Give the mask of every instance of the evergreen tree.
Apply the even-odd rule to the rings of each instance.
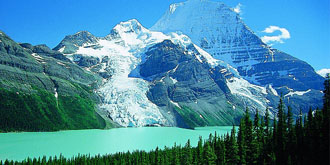
[[[159,151],[159,149],[160,148],[156,147],[155,154],[155,161],[153,161],[157,164],[161,164],[161,159],[162,157]]]
[[[330,116],[330,74],[328,73],[326,77],[326,79],[324,83],[324,89],[323,94],[324,92],[323,100],[322,119],[322,121],[320,133],[320,138],[322,146],[321,147],[321,154],[323,159],[322,160],[325,164],[329,164],[329,155],[329,150],[330,146],[329,142],[330,134],[329,130],[330,122],[329,124]]]
[[[249,163],[256,163],[257,156],[256,153],[256,146],[257,144],[253,130],[253,123],[251,119],[250,118],[249,110],[250,109],[246,108],[245,117],[244,115],[245,129],[245,139],[246,145],[246,162]]]
[[[269,127],[270,123],[269,112],[268,106],[265,113],[264,123],[265,121],[265,129],[264,133],[265,131],[265,135],[268,139],[269,136],[269,132],[270,134],[269,130],[270,132]]]
[[[302,164],[303,160],[302,161],[304,151],[303,150],[303,144],[304,146],[303,140],[304,142],[303,135],[304,137],[303,128],[303,117],[302,110],[300,110],[300,113],[298,118],[296,122],[295,128],[296,136],[296,141],[297,141],[295,149],[297,156],[296,155],[297,159],[296,157],[297,164]]]
[[[226,149],[226,164],[238,164],[239,162],[238,149],[238,145],[236,139],[236,132],[234,124],[230,135],[230,137],[227,133],[226,144],[227,142]]]
[[[277,164],[286,164],[287,162],[286,157],[287,153],[285,153],[286,132],[286,120],[284,112],[284,105],[282,95],[278,106],[278,121],[276,133],[276,146],[275,150],[276,156],[276,160]]]
[[[238,134],[238,145],[239,153],[238,151],[239,155],[239,164],[246,164],[246,133],[245,118],[243,117],[240,122]]]
[[[200,135],[197,147],[197,162],[202,162],[203,158],[203,143],[202,138]]]
[[[185,151],[184,150],[184,155],[182,164],[192,164],[193,162],[193,154],[191,148],[190,140],[188,139],[187,143],[186,144],[184,149]]]
[[[263,142],[263,134],[264,124],[260,119],[258,109],[256,109],[256,112],[254,120],[254,131],[256,143],[255,150],[257,156],[258,158],[258,154],[259,156],[262,148]],[[262,127],[261,125],[262,123]]]
[[[215,163],[216,159],[216,156],[214,152],[211,147],[209,142],[206,142],[204,145],[203,159],[204,158],[203,164],[208,165],[212,165],[217,163]]]
[[[288,160],[288,164],[296,164],[296,157],[294,155],[296,154],[293,152],[296,152],[294,146],[296,146],[296,136],[295,129],[293,127],[293,117],[292,110],[290,106],[288,106],[287,121],[287,138],[286,153],[289,153],[290,160]]]

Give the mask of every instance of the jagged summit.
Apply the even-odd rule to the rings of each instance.
[[[135,35],[140,35],[141,33],[145,33],[149,31],[149,30],[144,27],[135,19],[131,19],[131,20],[121,22],[114,27],[111,31],[110,34],[105,37],[105,39],[109,40],[121,38],[127,39],[125,38],[132,36],[132,34]],[[134,40],[136,39],[131,39]]]
[[[239,53],[243,51],[248,51],[248,47],[254,46],[257,48],[261,47],[265,48],[269,47],[260,40],[243,22],[237,13],[233,11],[230,7],[221,2],[217,2],[206,0],[190,0],[185,2],[174,4],[172,4],[168,10],[156,23],[151,29],[152,30],[164,32],[171,32],[180,31],[190,37],[194,43],[206,50],[213,56],[217,58],[225,61],[235,66],[242,66],[247,59],[255,60],[259,62],[270,61],[272,60],[272,55],[270,50],[263,50],[263,53],[268,55],[262,57],[255,55],[251,51],[251,55],[244,53]],[[236,50],[236,54],[231,53]]]
[[[119,31],[127,33],[138,31],[142,30],[140,29],[145,29],[136,19],[132,19],[124,22],[121,22],[114,27],[113,29]]]
[[[186,30],[182,31],[184,29],[189,28],[190,33],[194,33],[199,32],[200,28],[212,29],[213,27],[217,27],[218,31],[222,30],[221,27],[226,27],[225,23],[226,24],[231,24],[239,22],[242,23],[240,19],[238,14],[233,11],[232,9],[221,2],[217,2],[206,0],[187,0],[189,1],[179,3],[171,4],[169,8],[165,13],[156,23],[151,29],[152,30],[166,32],[180,31],[188,34]],[[203,33],[199,35],[204,35]]]
[[[54,49],[54,50],[59,51],[65,53],[73,53],[76,49],[77,51],[78,47],[84,45],[82,44],[91,43],[96,43],[99,39],[99,38],[94,36],[94,35],[87,31],[80,31],[76,33],[75,34],[66,36]]]

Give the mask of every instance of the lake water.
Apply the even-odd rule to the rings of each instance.
[[[126,151],[143,150],[149,151],[156,148],[158,146],[159,148],[170,147],[174,145],[174,143],[184,145],[189,138],[192,146],[196,146],[200,135],[204,139],[208,138],[210,133],[214,134],[215,130],[219,134],[224,134],[231,131],[232,126],[221,126],[219,127],[203,127],[193,130],[170,127],[152,127],[130,128],[119,128],[107,130],[79,130],[52,132],[33,132],[11,133],[0,133],[0,160],[22,160],[28,157],[32,157],[62,155],[68,158],[80,154],[88,154],[93,155],[102,154],[107,154]]]

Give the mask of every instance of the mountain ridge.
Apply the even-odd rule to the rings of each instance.
[[[321,90],[324,79],[317,75],[312,67],[306,63],[280,51],[274,49],[262,42],[262,40],[244,23],[236,12],[221,2],[215,2],[207,0],[189,0],[174,6],[176,6],[174,11],[170,7],[151,29],[153,30],[165,32],[174,31],[180,31],[190,37],[194,43],[207,51],[216,59],[222,60],[237,68],[241,76],[250,81],[251,83],[259,85],[267,85],[269,74],[275,74],[272,72],[277,72],[282,71],[281,68],[276,68],[278,60],[292,63],[299,62],[302,64],[298,66],[306,69],[303,71],[308,71],[311,77],[300,77],[305,73],[301,72],[294,72],[283,75],[275,77],[276,78],[286,82],[288,85],[295,83],[286,81],[300,81],[299,83],[308,83],[308,81],[301,81],[299,80],[309,79],[318,83],[317,85],[313,85],[313,89]],[[258,65],[268,65],[262,68],[274,68],[268,70],[263,74],[257,74],[253,71],[254,67],[258,67]],[[290,64],[284,70],[297,69]],[[273,87],[282,87],[274,82]],[[297,90],[302,90],[296,86],[289,88],[297,88]],[[305,87],[304,90],[309,89]]]

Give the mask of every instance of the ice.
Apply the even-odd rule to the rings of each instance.
[[[271,91],[275,96],[279,96],[277,92],[272,86],[273,85],[269,85],[269,88]]]
[[[267,95],[266,88],[251,84],[247,81],[242,78],[232,77],[231,79],[227,80],[227,85],[229,88],[231,92],[231,93],[235,95],[243,100],[245,104],[262,110],[266,109],[267,105],[267,99],[265,99],[265,95]]]
[[[169,78],[172,80],[173,84],[177,83],[178,81],[175,79],[171,77]]]
[[[284,97],[292,97],[293,95],[297,95],[301,96],[311,91],[311,89],[306,90],[308,91],[295,91],[291,90],[288,94],[284,95]]]
[[[62,53],[63,53],[64,49],[65,51],[65,46],[61,47],[58,51]]]
[[[66,66],[64,63],[58,62],[56,63],[63,66]]]
[[[178,103],[171,100],[169,101],[176,106],[181,109],[181,107]]]

